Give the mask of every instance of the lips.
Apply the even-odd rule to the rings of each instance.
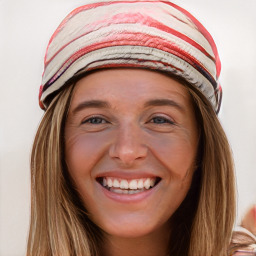
[[[136,179],[125,179],[117,177],[100,177],[96,179],[101,185],[103,187],[109,191],[119,194],[127,194],[131,195],[132,194],[136,194],[149,190],[157,185],[161,179],[158,177],[148,177]]]

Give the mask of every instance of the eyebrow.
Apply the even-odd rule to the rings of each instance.
[[[185,109],[182,105],[177,102],[173,100],[167,99],[152,99],[154,100],[150,100],[146,102],[144,106],[146,107],[157,106],[169,106],[174,107],[183,112],[185,111]]]
[[[87,108],[111,108],[110,104],[108,102],[99,100],[90,100],[88,101],[84,101],[80,103],[76,106],[72,112],[72,114],[75,114],[80,111]],[[166,99],[154,99],[147,101],[144,105],[145,109],[146,107],[159,106],[169,106],[174,107],[183,112],[185,111],[184,107],[175,101],[174,100]]]
[[[86,108],[110,108],[110,104],[108,102],[99,100],[91,100],[89,101],[85,101],[80,103],[76,106],[72,112],[74,114],[75,114],[80,111]]]

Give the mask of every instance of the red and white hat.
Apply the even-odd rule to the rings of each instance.
[[[168,72],[181,77],[196,87],[208,98],[217,113],[221,102],[221,89],[218,79],[220,74],[221,66],[216,46],[210,34],[197,19],[185,10],[169,1],[141,0],[137,1],[129,0],[124,1],[112,0],[110,1],[93,1],[72,11],[61,23],[50,40],[46,53],[44,70],[39,98],[41,108],[46,109],[50,97],[58,92],[65,85],[71,81],[74,77],[95,69],[128,67],[143,68]]]

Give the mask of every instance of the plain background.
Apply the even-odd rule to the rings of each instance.
[[[0,256],[24,256],[28,232],[30,204],[30,182],[29,159],[34,135],[43,113],[38,104],[38,91],[41,80],[44,53],[51,35],[64,17],[73,9],[87,2],[80,0],[0,0],[0,113],[0,236]],[[230,141],[233,151],[236,167],[238,198],[238,222],[248,207],[256,201],[256,86],[255,82],[256,64],[256,14],[256,0],[178,0],[174,2],[188,10],[200,20],[213,36],[218,47],[222,64],[222,70],[221,81],[224,93],[222,109],[219,116]]]

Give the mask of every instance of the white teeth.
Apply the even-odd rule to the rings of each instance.
[[[124,190],[112,187],[111,189],[110,187],[110,191],[118,194],[136,194],[143,191],[144,190]]]
[[[129,184],[127,180],[121,180],[120,184],[120,188],[123,189],[128,189],[129,188]]]
[[[129,189],[128,194],[134,194],[138,193],[138,190],[130,190]]]
[[[129,189],[137,189],[137,181],[135,180],[131,180],[133,181],[130,181],[129,185]]]
[[[109,190],[115,193],[122,194],[123,194],[123,190],[121,189],[115,188],[113,187]]]
[[[111,179],[107,179],[107,183],[108,187],[112,187],[112,180]]]
[[[143,180],[139,180],[138,183],[137,187],[139,188],[137,189],[142,189],[144,187]]]
[[[112,178],[108,177],[104,177],[102,183],[102,184],[104,187],[113,188],[110,190],[116,193],[120,193],[131,194],[141,192],[145,190],[143,189],[147,189],[147,191],[150,187],[154,187],[156,182],[156,178],[146,178],[129,180],[129,181],[125,179]]]
[[[144,183],[144,187],[147,189],[151,188],[150,187],[150,180],[148,177]]]
[[[119,182],[116,178],[115,180],[114,178],[113,187],[118,188],[120,187]]]

